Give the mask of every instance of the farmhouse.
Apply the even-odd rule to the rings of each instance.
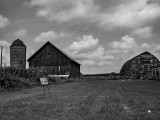
[[[159,60],[153,55],[150,53],[146,51],[147,52],[142,53],[139,55],[133,58],[132,59],[127,61],[123,66],[120,72],[121,75],[128,76],[134,79],[150,79],[153,75],[153,68],[157,68],[160,64]]]
[[[50,74],[51,75],[69,75],[69,77],[78,78],[80,77],[80,64],[74,60],[64,52],[55,46],[50,42],[48,41],[27,60],[29,63],[29,67],[32,67],[37,69],[43,72],[46,72]]]

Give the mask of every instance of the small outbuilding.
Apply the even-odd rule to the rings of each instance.
[[[52,43],[48,41],[27,60],[29,63],[29,67],[31,68],[35,68],[39,70],[39,71],[46,72],[51,75],[69,75],[69,77],[75,78],[79,78],[80,76],[80,64],[77,62],[63,51],[58,48],[52,44]]]

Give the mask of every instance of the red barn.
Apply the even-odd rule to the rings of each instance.
[[[55,46],[50,42],[48,41],[27,60],[29,63],[29,67],[33,67],[40,70],[40,71],[49,73],[51,75],[69,75],[69,77],[78,78],[80,77],[80,64],[74,60],[69,56],[61,50]]]

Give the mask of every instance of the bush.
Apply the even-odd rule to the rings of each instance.
[[[22,87],[28,87],[38,85],[40,84],[39,78],[45,74],[41,72],[36,71],[38,70],[32,69],[27,69],[12,67],[0,67],[0,86],[5,89],[16,89],[16,88],[20,89]]]
[[[29,82],[28,84],[27,82],[23,80],[18,77],[12,75],[8,73],[4,73],[0,75],[0,86],[5,89],[12,90],[16,89],[17,87],[19,89],[23,86],[29,86]]]

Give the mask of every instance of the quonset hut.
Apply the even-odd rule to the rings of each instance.
[[[48,41],[27,60],[29,63],[29,67],[37,69],[42,72],[46,72],[51,75],[69,75],[69,77],[75,78],[79,78],[80,76],[80,64],[74,60],[69,56],[61,50]]]
[[[160,62],[159,61],[155,56],[150,53],[146,51],[147,52],[142,53],[139,55],[127,61],[123,66],[120,72],[121,75],[125,76],[129,76],[130,78],[137,79],[150,79],[152,76],[152,69],[158,66],[159,66]]]
[[[20,40],[18,39],[14,41],[10,47],[10,65],[14,67],[17,67],[26,68],[26,45]]]

